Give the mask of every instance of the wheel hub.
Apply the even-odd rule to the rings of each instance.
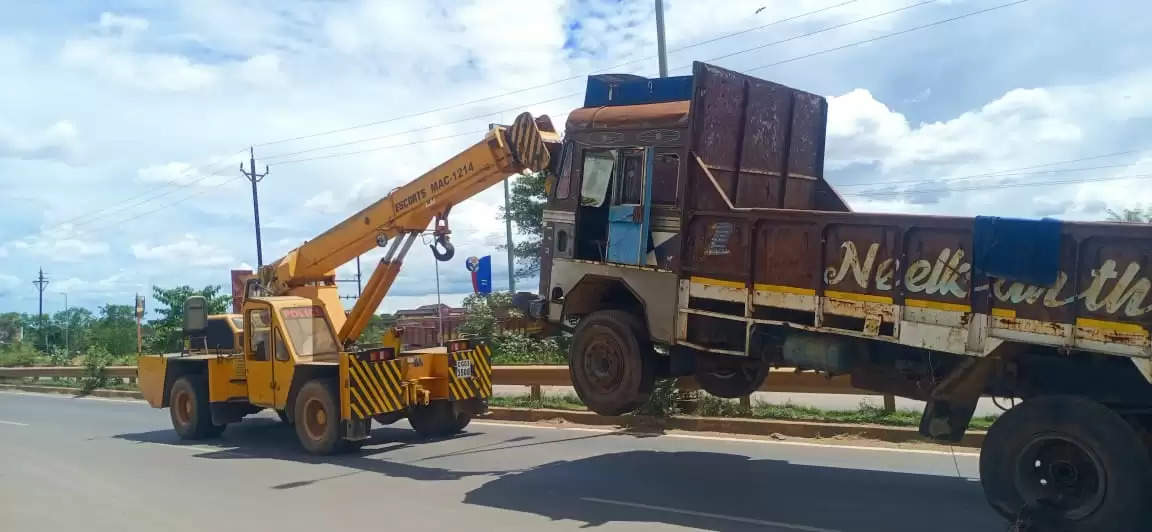
[[[603,333],[596,335],[590,342],[588,348],[588,364],[585,370],[589,382],[602,391],[612,390],[618,387],[623,380],[624,356],[624,348],[612,335]]]
[[[181,424],[187,424],[191,422],[192,412],[192,402],[188,393],[184,391],[181,391],[176,394],[174,409],[178,420]]]
[[[1106,490],[1106,473],[1095,454],[1075,440],[1063,435],[1041,435],[1025,446],[1017,466],[1016,479],[1017,489],[1026,505],[1034,507],[1041,505],[1059,512],[1067,519],[1076,520],[1091,514],[1103,503]]]
[[[321,401],[314,399],[310,399],[306,402],[303,414],[304,428],[308,435],[311,439],[318,440],[323,438],[327,429],[327,414]]]

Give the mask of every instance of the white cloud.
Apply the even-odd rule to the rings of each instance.
[[[55,123],[41,131],[27,132],[20,132],[0,124],[0,158],[35,159],[48,159],[69,160],[75,158],[79,151],[78,135],[76,126],[71,121],[63,120]]]
[[[91,281],[75,277],[71,277],[54,281],[50,285],[51,291],[67,293],[71,295],[86,294],[117,294],[130,289],[144,290],[146,283],[140,282],[131,272],[121,271],[114,274]]]
[[[10,241],[0,245],[0,256],[17,255],[46,259],[53,262],[72,263],[107,254],[109,250],[108,242],[88,240],[84,238],[82,233],[77,232],[71,224],[62,224],[43,228],[38,234]]]
[[[249,58],[237,66],[240,77],[251,85],[275,87],[282,86],[287,83],[287,77],[281,69],[281,61],[279,56],[274,54],[261,54]]]
[[[65,43],[59,57],[65,66],[86,71],[103,78],[147,89],[171,91],[185,91],[198,89],[215,84],[221,76],[216,66],[196,63],[182,56],[164,53],[139,52],[132,49],[129,41],[119,38],[98,37],[70,40]]]
[[[144,31],[148,29],[150,24],[148,20],[142,18],[117,14],[109,12],[101,13],[98,25],[101,29],[111,33],[136,33]]]
[[[202,186],[216,186],[219,180],[210,179],[214,174],[206,173],[202,167],[197,167],[184,162],[169,162],[141,168],[137,171],[137,181],[143,183],[159,183],[186,186],[195,184]]]
[[[237,261],[225,250],[211,243],[203,242],[196,236],[192,234],[186,234],[179,240],[171,242],[152,245],[145,243],[135,243],[130,246],[133,256],[138,259],[148,261],[196,266],[220,266],[233,264]]]
[[[19,279],[14,276],[0,273],[0,296],[8,296],[21,284]]]

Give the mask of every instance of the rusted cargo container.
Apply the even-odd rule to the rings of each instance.
[[[706,392],[734,398],[758,389],[770,365],[851,375],[854,386],[928,401],[920,431],[941,441],[963,436],[981,394],[1023,398],[989,432],[981,470],[990,503],[1008,517],[1035,506],[1057,514],[1069,530],[1136,530],[1152,521],[1147,504],[1132,506],[1129,494],[1152,498],[1152,466],[1140,437],[1152,430],[1152,225],[854,213],[822,177],[827,106],[823,97],[697,62],[690,77],[649,80],[623,74],[590,79],[586,107],[571,112],[544,216],[539,314],[574,333],[570,361],[574,386],[587,405],[604,414],[631,411],[646,399],[655,377],[694,374]],[[1133,464],[1120,472],[1108,464]]]

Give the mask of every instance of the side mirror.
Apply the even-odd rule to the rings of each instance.
[[[192,296],[187,299],[184,304],[184,320],[183,327],[185,336],[202,335],[206,329],[207,325],[207,308],[206,299],[201,296]]]

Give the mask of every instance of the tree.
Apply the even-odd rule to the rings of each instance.
[[[0,344],[7,344],[17,341],[20,337],[23,326],[21,314],[14,312],[0,314]]]
[[[357,341],[365,345],[378,344],[381,337],[387,329],[395,325],[396,321],[395,315],[387,314],[374,314],[371,319],[369,324],[365,327]]]
[[[543,172],[528,174],[520,174],[511,185],[509,202],[504,212],[520,230],[521,235],[513,247],[513,255],[518,263],[514,274],[518,278],[525,278],[537,275],[540,268],[539,257],[543,226],[542,216],[547,197],[546,192],[546,178]]]
[[[135,353],[137,349],[136,340],[136,328],[134,308],[130,305],[118,305],[106,304],[98,310],[99,317],[92,322],[89,334],[89,346],[99,346],[115,357],[123,357]]]
[[[149,349],[159,352],[177,351],[181,348],[185,300],[193,296],[203,296],[206,301],[206,309],[209,314],[225,313],[231,302],[231,295],[221,293],[221,286],[215,285],[207,286],[200,290],[196,290],[186,285],[168,289],[153,286],[154,310],[161,317],[148,321],[153,331],[150,336]]]
[[[1119,212],[1108,209],[1108,220],[1115,222],[1138,223],[1152,223],[1152,208],[1147,209],[1139,208],[1123,209]]]

